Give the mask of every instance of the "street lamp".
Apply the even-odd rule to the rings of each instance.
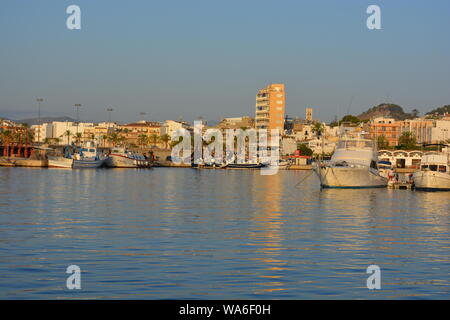
[[[40,137],[41,125],[40,110],[41,102],[43,102],[43,98],[37,98],[36,100],[38,103],[38,143],[40,143]]]
[[[108,128],[109,128],[111,121],[111,114],[113,110],[114,112],[114,109],[112,108],[107,108],[106,110],[108,113]]]
[[[81,106],[81,104],[74,104],[75,107],[77,111],[76,110],[77,118],[77,126],[76,133],[78,137],[78,133],[79,129],[78,130],[79,124],[79,109]]]

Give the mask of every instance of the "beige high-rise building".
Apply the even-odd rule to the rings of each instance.
[[[256,106],[255,127],[258,129],[279,129],[281,134],[284,129],[285,107],[285,89],[284,84],[271,84],[263,89],[259,90],[256,96]]]

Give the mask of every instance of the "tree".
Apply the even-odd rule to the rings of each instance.
[[[312,131],[312,132],[316,133],[316,136],[321,136],[324,130],[324,127],[322,123],[318,122],[314,123]]]
[[[149,138],[151,143],[156,144],[159,140],[159,136],[157,134],[153,133]]]
[[[385,136],[383,135],[381,135],[377,137],[377,148],[380,149],[387,149],[389,147],[389,143]]]
[[[79,132],[74,135],[76,142],[76,144],[79,144],[81,141],[82,137],[82,133]]]
[[[342,118],[342,120],[338,123],[341,124],[342,122],[359,123],[362,121],[357,117],[352,115],[347,115]]]
[[[1,135],[3,146],[3,156],[5,156],[5,157],[9,155],[9,144],[11,144],[13,140],[13,137],[11,131],[7,130],[4,130]]]
[[[177,145],[183,141],[183,137],[182,136],[177,139],[179,140],[175,140],[171,141],[170,145],[171,145],[172,148]]]
[[[145,147],[143,146],[147,145],[149,140],[147,135],[143,134],[142,134],[138,136],[137,142],[140,146]]]
[[[105,146],[105,142],[107,141],[108,137],[107,135],[103,135],[101,136],[102,140],[102,144],[104,148]]]
[[[313,150],[309,148],[306,144],[302,143],[299,143],[297,147],[298,150],[300,150],[300,154],[304,156],[312,156],[313,152]]]
[[[112,143],[114,147],[121,141],[121,136],[116,132],[112,132],[108,137],[107,139]]]
[[[413,133],[408,131],[404,131],[399,138],[398,143],[401,149],[407,149],[405,150],[414,149],[416,146],[416,139]]]
[[[66,130],[61,137],[62,137],[66,136],[67,138],[67,145],[69,145],[70,138],[72,135],[72,134],[70,130]]]
[[[168,144],[170,140],[171,140],[169,135],[167,134],[165,134],[161,136],[160,139],[164,144],[165,149],[167,149]]]

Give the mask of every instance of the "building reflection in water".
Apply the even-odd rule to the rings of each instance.
[[[247,245],[252,246],[255,253],[252,259],[256,261],[259,267],[256,271],[256,276],[261,278],[261,282],[254,283],[262,289],[256,289],[256,294],[260,293],[286,290],[283,281],[283,271],[288,270],[288,262],[282,258],[284,249],[283,242],[284,238],[283,233],[283,227],[285,219],[281,203],[283,191],[283,184],[281,174],[267,176],[254,175],[253,186],[253,206],[257,209],[251,217],[253,227],[249,229],[248,241]]]

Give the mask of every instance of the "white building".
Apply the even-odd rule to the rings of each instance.
[[[448,117],[440,120],[436,120],[433,122],[433,126],[434,127],[430,128],[431,132],[431,142],[434,143],[445,142],[450,139],[450,117]]]
[[[168,120],[166,120],[162,126],[161,129],[161,135],[167,134],[171,137],[173,133],[177,130],[184,128],[185,129],[190,129],[190,125],[188,123],[180,121]]]
[[[43,142],[47,138],[53,138],[53,127],[52,123],[43,123],[40,125],[33,125],[29,128],[34,131],[34,142]]]

